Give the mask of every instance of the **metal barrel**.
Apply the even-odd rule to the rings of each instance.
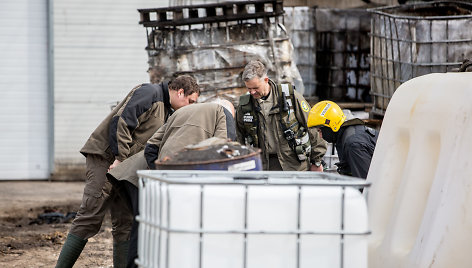
[[[174,162],[156,161],[156,169],[159,170],[217,170],[240,171],[258,171],[262,170],[262,165],[260,155],[261,150],[257,148],[257,151],[250,153],[246,155],[242,155],[234,157],[222,159],[218,159],[203,161],[192,161],[176,163]]]

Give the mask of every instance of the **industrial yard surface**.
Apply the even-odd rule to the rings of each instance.
[[[83,192],[84,182],[58,182],[36,181],[5,181],[0,183],[0,267],[54,267],[70,227],[71,222],[61,223],[59,217],[51,217],[55,215],[65,215],[69,212],[76,212],[79,207]],[[80,267],[112,267],[112,247],[111,224],[109,215],[107,215],[101,230],[97,235],[89,240],[75,266]]]

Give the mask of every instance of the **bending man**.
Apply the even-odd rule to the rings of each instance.
[[[132,221],[132,216],[126,208],[126,202],[120,198],[106,177],[107,171],[119,165],[122,161],[144,149],[144,144],[167,119],[173,110],[177,110],[184,106],[196,102],[199,94],[199,89],[195,79],[189,76],[179,76],[170,83],[150,84],[143,84],[136,87],[125,97],[101,123],[95,130],[80,151],[86,158],[86,174],[87,178],[81,205],[64,244],[57,262],[56,267],[72,267],[81,253],[88,239],[99,232],[106,212],[110,208],[112,224],[113,246],[113,259],[114,267],[121,267],[125,262],[128,249],[129,237]]]

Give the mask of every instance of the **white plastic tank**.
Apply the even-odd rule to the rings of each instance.
[[[367,179],[372,185],[368,198],[369,216],[372,234],[369,238],[369,268],[406,267],[410,268],[461,267],[472,267],[472,256],[470,249],[472,241],[472,160],[470,156],[472,149],[472,73],[435,73],[412,79],[401,85],[396,91],[386,111]]]
[[[266,172],[262,171],[242,172],[212,171],[155,171],[139,171],[140,179],[140,200],[138,262],[139,267],[161,267],[250,268],[269,267],[273,268],[304,267],[347,267],[358,268],[367,267],[367,237],[369,233],[366,203],[358,188],[368,185],[365,181],[338,175],[309,172]],[[244,178],[251,175],[252,179]]]

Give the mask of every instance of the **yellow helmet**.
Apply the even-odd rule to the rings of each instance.
[[[321,101],[314,105],[311,109],[309,113],[308,120],[308,124],[307,122],[308,127],[318,126],[322,125],[330,127],[334,132],[338,132],[346,117],[339,106],[335,103],[331,101]]]

